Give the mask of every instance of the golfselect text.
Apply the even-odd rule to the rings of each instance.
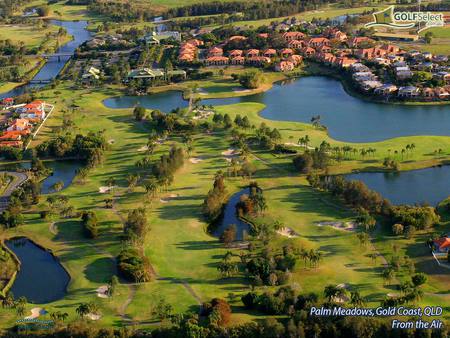
[[[442,22],[444,21],[444,17],[442,13],[420,12],[396,12],[392,15],[396,21],[418,22]]]
[[[319,307],[312,307],[310,311],[310,315],[317,316],[366,316],[370,317],[379,316],[416,316],[420,317],[425,316],[429,317],[436,316],[440,316],[443,311],[441,307],[418,307],[412,308],[401,306],[396,307],[391,307],[363,308],[355,307],[351,308],[335,307],[331,308]]]

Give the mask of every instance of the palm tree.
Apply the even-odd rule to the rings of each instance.
[[[5,308],[13,308],[15,306],[14,297],[12,293],[10,292],[8,292],[6,296],[2,299],[2,307]]]
[[[328,300],[328,302],[331,302],[332,299],[337,296],[338,292],[339,292],[339,288],[333,285],[327,285],[324,289],[324,294],[325,296]]]
[[[355,306],[360,307],[364,305],[365,301],[363,297],[361,297],[360,293],[356,290],[351,292],[350,303]]]
[[[90,311],[89,305],[86,303],[81,303],[76,309],[76,313],[81,317],[83,317],[89,313]]]
[[[309,257],[309,255],[307,251],[303,248],[300,251],[299,255],[304,261],[304,266],[306,269],[306,264]]]

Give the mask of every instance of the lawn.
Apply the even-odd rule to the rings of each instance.
[[[4,82],[0,83],[0,94],[3,93],[7,92],[23,84],[24,83],[10,82]]]
[[[136,321],[154,322],[152,309],[161,298],[173,306],[175,312],[197,311],[199,301],[206,301],[213,297],[227,297],[232,293],[239,296],[249,290],[248,283],[242,277],[222,278],[215,267],[227,250],[214,238],[205,232],[206,224],[201,215],[201,205],[217,171],[226,169],[228,165],[221,153],[229,148],[229,137],[222,132],[206,135],[195,135],[193,156],[203,159],[196,165],[188,161],[176,175],[173,185],[151,202],[146,199],[144,190],[141,186],[129,193],[126,188],[126,175],[138,171],[134,163],[146,155],[137,150],[146,144],[149,129],[146,123],[137,123],[132,118],[131,109],[106,109],[101,102],[104,98],[120,94],[115,88],[77,90],[64,83],[55,89],[45,91],[39,96],[57,107],[32,146],[55,135],[55,127],[60,126],[64,115],[72,117],[78,131],[104,131],[106,139],[112,142],[104,162],[91,172],[85,184],[74,184],[60,193],[69,197],[71,205],[80,210],[95,210],[101,223],[102,234],[96,241],[83,238],[79,219],[56,219],[56,235],[50,231],[51,220],[41,220],[36,213],[26,214],[26,225],[8,231],[8,236],[22,234],[53,250],[72,276],[68,295],[64,299],[44,306],[49,311],[61,310],[69,313],[69,321],[77,318],[74,310],[80,302],[99,301],[103,316],[98,325],[119,325],[124,314]],[[276,157],[266,152],[256,152],[252,159],[258,169],[255,179],[266,192],[268,214],[301,234],[297,239],[276,238],[272,245],[279,247],[286,242],[294,242],[306,248],[317,248],[325,254],[318,269],[303,268],[301,261],[292,274],[292,280],[301,291],[322,293],[324,285],[346,283],[352,288],[358,289],[371,305],[377,305],[391,287],[385,286],[380,274],[381,262],[373,264],[367,255],[372,251],[360,246],[354,233],[315,225],[318,221],[351,221],[355,215],[329,195],[316,192],[308,187],[304,178],[292,175],[289,157]],[[140,206],[146,207],[151,230],[145,242],[145,251],[157,274],[155,280],[140,286],[121,285],[118,295],[111,300],[102,300],[95,296],[95,289],[106,281],[115,270],[112,258],[120,251],[121,218],[126,217],[127,211]],[[450,149],[450,137],[419,136],[415,138],[399,138],[376,143],[354,145],[358,147],[377,147],[375,159],[344,162],[343,170],[380,166],[388,148],[399,149],[407,143],[416,142],[416,150],[401,168],[427,164],[436,159],[427,155],[430,148]],[[312,145],[318,145],[323,139],[339,145],[324,133],[306,124],[265,120],[257,114],[264,106],[255,102],[217,107],[219,112],[231,114],[232,119],[238,113],[249,117],[251,123],[258,125],[263,121],[268,125],[279,129],[285,142],[295,142],[302,135],[310,135]],[[432,280],[423,300],[442,305],[442,297],[433,295],[443,289],[441,284]],[[258,314],[243,312],[241,301],[232,302],[236,313],[233,317],[233,323],[259,318]],[[200,85],[215,95],[230,91],[231,85],[213,81]],[[249,182],[238,178],[228,178],[225,185],[231,194]],[[156,159],[174,144],[181,145],[179,138],[171,138],[159,147],[151,158]],[[98,190],[112,176],[118,186],[112,194],[101,194]],[[13,322],[16,316],[12,311],[0,309],[5,324]],[[115,209],[105,209],[104,199],[115,198]],[[389,256],[391,249],[381,241],[377,245]],[[172,194],[178,196],[166,202],[158,200]]]

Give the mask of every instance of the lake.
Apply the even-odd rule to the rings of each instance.
[[[450,105],[402,105],[375,103],[362,100],[346,93],[340,81],[335,79],[321,76],[310,76],[274,84],[271,89],[263,93],[239,97],[216,99],[206,99],[201,101],[202,104],[223,105],[245,102],[257,102],[267,105],[261,113],[262,117],[273,120],[306,122],[310,123],[312,116],[320,115],[322,124],[326,126],[331,137],[338,140],[348,142],[370,142],[379,141],[395,137],[417,135],[450,135]],[[140,105],[146,108],[158,109],[167,112],[177,107],[188,107],[188,102],[182,98],[181,92],[170,91],[146,96],[125,96],[109,98],[103,101],[104,105],[109,108],[130,108]]]
[[[51,170],[52,174],[43,180],[41,182],[41,193],[46,194],[54,192],[51,187],[57,182],[62,181],[63,183],[63,189],[67,188],[71,184],[73,180],[76,175],[78,169],[82,166],[79,162],[75,161],[46,161],[48,162],[43,162],[45,166]],[[29,169],[31,165],[29,162],[23,162],[16,164],[6,164],[1,166],[0,170],[15,171],[19,169]]]
[[[67,291],[67,286],[70,280],[70,276],[57,259],[49,252],[38,246],[27,238],[15,238],[5,242],[6,246],[13,251],[21,262],[21,268],[17,275],[11,290],[16,298],[23,296],[27,298],[28,302],[40,304],[53,302],[64,297]]]
[[[437,205],[441,201],[450,195],[450,166],[443,166],[424,169],[408,171],[387,173],[374,173],[368,172],[345,175],[346,179],[351,180],[359,180],[365,183],[369,188],[378,192],[394,204],[407,204],[411,205],[426,202],[433,206]]]
[[[212,233],[214,237],[220,237],[227,228],[232,224],[236,225],[237,231],[236,236],[236,240],[243,240],[245,236],[244,235],[249,233],[250,228],[249,224],[242,221],[237,217],[236,210],[236,205],[239,201],[241,196],[250,192],[248,188],[246,188],[232,195],[226,205],[223,213],[223,217],[219,224],[214,229]]]

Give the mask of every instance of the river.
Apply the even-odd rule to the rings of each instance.
[[[48,81],[54,79],[60,72],[71,56],[61,56],[59,59],[55,57],[50,57],[44,65],[31,81],[32,82],[16,88],[8,92],[0,93],[0,98],[17,96],[23,94],[33,88],[41,87],[44,84],[34,83],[37,81]],[[86,21],[70,21],[50,20],[49,22],[54,25],[65,28],[69,35],[73,36],[73,40],[62,46],[57,51],[57,53],[65,53],[73,55],[74,51],[83,43],[91,38],[91,33],[85,29],[89,23]]]

